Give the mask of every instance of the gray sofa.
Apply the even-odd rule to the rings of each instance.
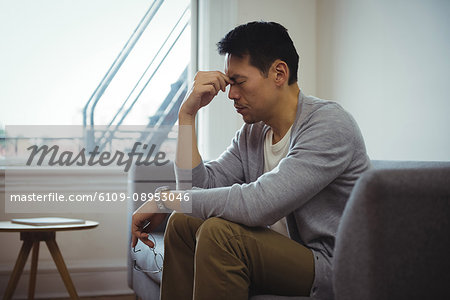
[[[450,162],[372,161],[373,168],[361,176],[354,188],[344,212],[336,237],[333,277],[335,299],[440,299],[449,298],[450,292]],[[133,269],[133,260],[141,269],[154,269],[153,260],[147,247],[139,242],[140,253],[129,252],[128,284],[142,300],[159,300],[159,285],[161,274],[147,274]],[[175,186],[173,167],[168,165],[164,168],[146,167],[139,167],[130,172],[129,183],[129,193],[153,192],[156,187],[163,185]],[[250,300],[280,300],[309,299],[305,297],[286,297],[270,295],[257,295]],[[165,223],[154,234],[157,243],[156,251],[163,253],[163,235]],[[129,223],[132,213],[140,203],[129,202]]]

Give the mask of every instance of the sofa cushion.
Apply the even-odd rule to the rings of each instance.
[[[131,251],[131,262],[132,264],[135,259],[137,267],[143,270],[157,270],[154,260],[154,255],[150,248],[139,240],[135,248],[136,250],[140,249],[142,251],[136,252]],[[153,233],[156,243],[155,251],[158,253],[164,254],[163,233]],[[147,272],[140,272],[147,275],[153,280],[159,284],[161,282],[161,278],[162,272],[155,273]]]

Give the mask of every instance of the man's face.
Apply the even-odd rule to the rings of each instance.
[[[270,78],[270,74],[267,78],[255,67],[250,65],[248,54],[241,57],[230,55],[226,55],[226,62],[225,73],[231,80],[230,88],[228,97],[233,100],[236,111],[242,115],[245,122],[250,124],[261,121],[266,122],[272,117],[274,101],[276,100],[274,84]]]

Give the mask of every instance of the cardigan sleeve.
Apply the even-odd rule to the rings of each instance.
[[[245,182],[243,168],[243,164],[240,151],[239,142],[243,130],[243,128],[240,129],[232,140],[230,146],[222,153],[218,159],[206,163],[202,162],[191,170],[187,170],[181,169],[175,166],[175,170],[178,178],[187,178],[188,176],[192,178],[192,186],[194,187],[206,189],[229,186],[236,183],[240,184]]]

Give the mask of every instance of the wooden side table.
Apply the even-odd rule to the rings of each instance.
[[[82,230],[95,228],[100,223],[93,221],[87,221],[83,224],[57,225],[43,226],[35,226],[12,223],[11,221],[0,221],[0,232],[20,232],[20,238],[23,242],[5,292],[4,299],[11,299],[15,290],[30,252],[33,249],[31,264],[31,269],[29,281],[28,299],[34,298],[39,248],[40,241],[45,241],[59,272],[71,299],[78,299],[78,296],[58,246],[55,239],[56,231],[63,231]]]

